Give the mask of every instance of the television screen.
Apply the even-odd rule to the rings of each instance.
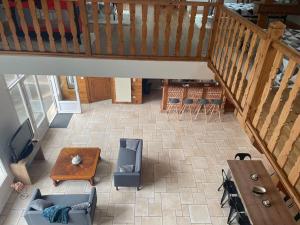
[[[30,142],[31,144],[31,141],[33,137],[33,133],[29,119],[27,119],[18,129],[12,138],[10,142],[10,147],[12,151],[12,161],[16,161],[15,162],[19,160],[22,153],[27,147]]]

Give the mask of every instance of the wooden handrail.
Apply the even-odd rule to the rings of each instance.
[[[300,72],[295,73],[300,66],[300,54],[296,51],[282,42],[280,40],[283,34],[285,26],[279,22],[271,23],[267,31],[262,30],[261,28],[235,13],[221,6],[221,15],[220,19],[227,22],[219,22],[216,37],[213,44],[216,48],[211,52],[209,64],[221,84],[236,107],[238,119],[255,145],[260,151],[264,153],[278,175],[284,187],[300,208],[300,192],[295,188],[300,178],[300,151],[299,146],[295,144],[300,137],[299,121],[299,115],[295,117],[298,113],[294,108],[298,108],[300,103],[297,98],[300,93]],[[283,75],[280,79],[278,86],[274,86],[274,80],[278,76],[278,71],[282,66],[283,60],[288,62],[287,67],[281,72]],[[293,152],[297,152],[297,158],[293,160],[294,156],[290,157]],[[295,78],[291,88],[290,79],[293,76],[297,77]],[[289,126],[290,132],[286,133],[286,126]],[[292,114],[291,118],[288,117]]]

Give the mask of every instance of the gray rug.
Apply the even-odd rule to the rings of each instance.
[[[69,123],[71,119],[73,114],[71,113],[59,113],[61,114],[57,114],[53,120],[50,125],[50,128],[67,128]]]

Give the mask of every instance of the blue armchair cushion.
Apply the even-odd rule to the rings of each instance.
[[[76,204],[72,206],[71,207],[72,210],[86,210],[91,206],[90,202],[85,202],[77,204]]]
[[[138,147],[139,141],[138,141],[134,139],[127,139],[126,142],[126,148],[130,150],[136,151],[137,147]]]
[[[39,211],[43,211],[44,209],[49,207],[53,205],[54,204],[50,201],[42,199],[35,199],[37,200],[33,200],[30,204],[30,207],[35,210]]]
[[[129,172],[133,172],[134,170],[134,165],[121,165],[119,169],[121,173],[122,172],[126,172],[124,173]]]

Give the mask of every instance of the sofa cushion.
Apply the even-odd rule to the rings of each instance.
[[[89,200],[89,195],[87,194],[72,194],[68,195],[45,195],[44,194],[43,199],[53,202],[53,204],[57,205],[61,205],[70,206],[84,202],[88,202]]]
[[[118,167],[116,168],[118,168],[123,165],[135,165],[136,157],[136,152],[131,150],[129,150],[125,148],[121,148],[119,152],[118,163]]]
[[[135,139],[127,139],[126,142],[126,148],[130,150],[136,151],[137,147],[138,147],[139,141]]]
[[[47,208],[53,205],[54,204],[50,201],[42,199],[35,199],[37,200],[33,200],[30,204],[30,207],[35,210],[42,211],[46,208]]]
[[[134,165],[122,165],[119,167],[119,171],[122,172],[126,172],[124,173],[128,172],[129,172],[129,173],[134,171]]]
[[[135,168],[135,172],[139,172],[141,171],[142,155],[142,146],[139,146],[136,152],[136,157]],[[142,143],[139,144],[142,145]]]
[[[76,204],[72,206],[71,207],[72,210],[86,210],[91,206],[90,202],[81,202],[83,203]]]

